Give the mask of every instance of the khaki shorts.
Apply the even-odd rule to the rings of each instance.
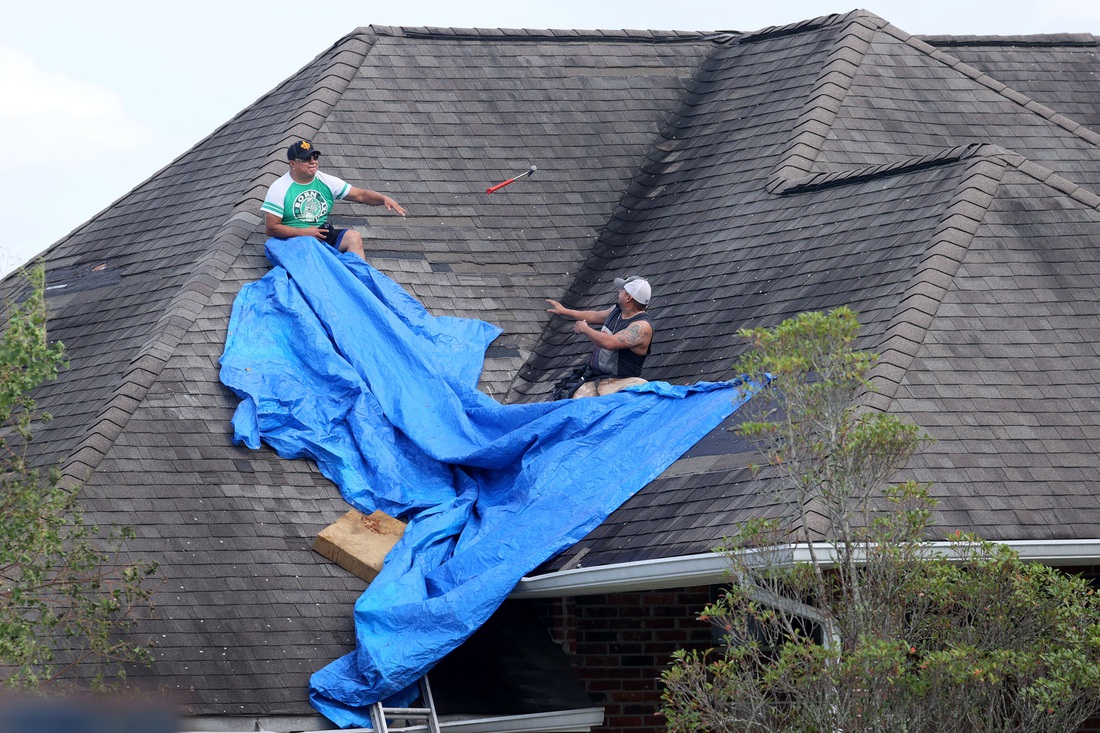
[[[646,384],[647,380],[640,378],[603,378],[584,382],[572,395],[573,399],[585,397],[605,396],[619,391],[627,387]]]

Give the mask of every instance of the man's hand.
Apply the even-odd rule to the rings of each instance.
[[[295,228],[281,223],[281,218],[265,211],[265,232],[267,236],[283,239],[288,239],[293,237],[304,236],[313,237],[322,241],[326,240],[327,232],[317,227]]]
[[[404,217],[406,216],[406,210],[391,197],[383,195],[382,197],[383,203],[387,211],[392,211],[397,213]]]
[[[390,196],[368,189],[364,189],[353,187],[345,197],[346,200],[373,206],[384,206],[387,211],[391,211],[399,214],[404,217],[407,212],[399,203]]]

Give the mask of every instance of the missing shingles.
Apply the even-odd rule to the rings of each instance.
[[[490,345],[486,350],[485,354],[486,358],[515,358],[521,356],[519,349],[513,346],[501,345]]]
[[[116,284],[121,280],[121,271],[110,268],[109,262],[101,261],[93,264],[47,271],[46,290],[48,296],[61,291],[68,293],[84,291]]]
[[[560,571],[564,571],[573,569],[579,567],[582,559],[589,553],[590,549],[586,547],[581,549],[570,558],[560,569]]]

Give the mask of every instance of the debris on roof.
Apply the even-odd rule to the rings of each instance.
[[[405,524],[380,511],[375,511],[368,516],[353,508],[335,522],[319,532],[313,546],[315,551],[368,583],[374,580],[382,569],[386,555],[404,534]]]

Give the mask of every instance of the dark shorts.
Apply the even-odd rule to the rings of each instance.
[[[340,242],[347,230],[330,227],[327,231],[327,235],[325,239],[326,243],[339,249]]]

